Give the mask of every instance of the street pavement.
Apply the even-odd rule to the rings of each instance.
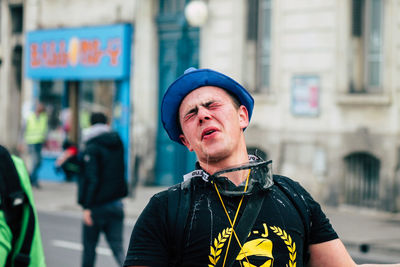
[[[341,239],[352,256],[358,259],[364,259],[365,262],[372,261],[392,263],[400,263],[400,213],[396,214],[373,210],[351,207],[342,206],[338,208],[334,207],[322,206],[324,210]],[[43,212],[50,212],[68,214],[74,214],[74,216],[80,216],[81,208],[77,203],[77,187],[75,183],[66,183],[42,181],[40,189],[33,188],[34,196],[37,210]],[[125,210],[126,214],[126,223],[133,225],[152,195],[167,188],[165,187],[138,186],[134,192],[133,196],[124,199]]]

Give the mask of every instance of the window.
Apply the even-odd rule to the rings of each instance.
[[[174,15],[174,14],[182,12],[183,9],[185,5],[188,0],[160,0],[160,14],[167,15],[167,14]]]
[[[49,120],[49,129],[48,138],[44,149],[46,153],[59,153],[62,149],[62,143],[67,137],[74,142],[78,142],[81,131],[90,126],[90,112],[102,112],[106,114],[110,122],[112,122],[112,115],[113,101],[116,89],[114,81],[89,81],[89,80],[78,82],[66,81],[49,81],[41,80],[38,83],[39,92],[38,90],[39,101],[45,105]],[[72,97],[71,91],[75,85],[78,87],[78,92],[79,96]],[[77,107],[74,104],[73,97],[78,97],[79,103]],[[78,116],[75,119],[75,110]],[[75,136],[75,132],[80,132]]]
[[[60,114],[62,106],[62,96],[64,89],[64,83],[61,81],[49,81],[42,80],[38,82],[38,90],[39,101],[45,105],[49,121],[49,130],[45,146],[44,147],[44,153],[46,154],[59,153],[61,150],[61,146],[64,139],[65,138],[60,119]]]
[[[116,90],[114,81],[82,81],[79,88],[80,94],[79,112],[80,116],[80,121],[79,122],[81,129],[87,128],[89,125],[89,117],[91,112],[102,112],[107,115],[110,124],[112,120],[112,115],[113,102]]]
[[[259,35],[257,46],[257,81],[259,90],[264,93],[268,93],[270,89],[270,83],[271,61],[271,0],[260,0],[259,5],[259,25],[258,29]]]
[[[2,58],[1,51],[1,42],[2,36],[1,32],[2,26],[2,20],[0,19],[0,67],[1,65],[1,56]],[[0,0],[0,17],[1,19],[2,13],[2,0]]]
[[[247,40],[250,45],[251,49],[247,58],[252,58],[252,62],[250,64],[251,72],[255,72],[251,79],[255,79],[255,82],[252,82],[253,91],[257,93],[270,93],[270,81],[271,59],[271,0],[248,0]]]
[[[383,65],[382,61],[383,55],[383,9],[384,1],[378,0],[352,0],[352,18],[351,47],[350,92],[355,93],[376,93],[382,91],[382,81]]]
[[[22,77],[22,57],[23,53],[22,46],[18,45],[16,45],[13,50],[12,57],[12,64],[14,83],[15,87],[19,92],[21,91]]]
[[[22,33],[23,29],[23,9],[22,5],[11,5],[10,7],[10,11],[12,26],[12,33]]]

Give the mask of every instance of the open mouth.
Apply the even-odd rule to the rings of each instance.
[[[202,139],[207,138],[207,137],[212,135],[214,133],[218,131],[215,129],[207,129],[203,131],[202,135]]]

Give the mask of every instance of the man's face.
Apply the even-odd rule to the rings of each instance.
[[[205,86],[197,89],[188,94],[183,100],[179,109],[179,119],[183,133],[180,136],[182,143],[191,151],[195,151],[199,161],[204,162],[218,161],[227,157],[237,151],[240,139],[243,134],[243,129],[248,126],[248,116],[247,109],[243,105],[239,107],[235,106],[231,97],[226,91],[220,88],[212,86]]]

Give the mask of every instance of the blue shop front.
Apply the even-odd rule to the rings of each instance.
[[[26,36],[25,59],[25,72],[28,79],[33,79],[33,92],[31,102],[23,104],[25,109],[31,109],[39,101],[45,104],[49,120],[49,128],[48,137],[43,150],[43,160],[39,175],[39,179],[60,181],[64,180],[63,174],[56,171],[54,163],[56,158],[62,151],[62,144],[66,139],[80,145],[83,130],[89,126],[90,112],[103,112],[108,116],[112,128],[119,133],[124,143],[126,156],[126,166],[129,166],[130,118],[130,79],[131,51],[133,30],[130,24],[116,24],[103,26],[39,30],[28,32]]]

